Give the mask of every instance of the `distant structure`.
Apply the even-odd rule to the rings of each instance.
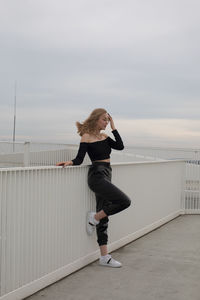
[[[14,91],[14,119],[13,134],[13,152],[15,152],[15,138],[16,124],[16,97],[17,87],[17,83],[15,80]]]

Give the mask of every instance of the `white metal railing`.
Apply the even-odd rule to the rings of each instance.
[[[137,155],[137,154],[141,155],[145,159],[150,158],[155,159],[167,159],[171,160],[178,159],[183,159],[186,161],[185,170],[186,177],[185,188],[185,208],[186,213],[200,213],[200,149],[194,149],[172,148],[148,147],[131,147],[125,152]]]
[[[9,168],[0,170],[0,213],[1,217],[0,228],[0,300],[22,299],[44,287],[97,259],[99,254],[95,233],[92,237],[86,234],[85,227],[85,218],[87,210],[95,210],[95,200],[94,193],[87,187],[87,176],[88,166],[69,167],[64,169],[60,167],[45,167]],[[123,190],[132,200],[132,205],[125,211],[110,217],[109,242],[109,251],[112,251],[141,236],[179,215],[182,211],[181,203],[184,161],[164,161],[163,162],[123,163],[113,164],[113,183]]]
[[[147,161],[161,161],[164,159],[174,160],[175,159],[184,159],[186,162],[185,174],[186,172],[185,193],[185,206],[187,209],[187,213],[200,213],[200,150],[196,149],[171,148],[149,147],[137,147],[126,147],[124,151],[113,151],[112,156],[112,162]],[[62,149],[35,151],[30,150],[35,148],[32,143],[23,143],[23,149],[24,153],[0,154],[0,167],[27,166],[34,166],[55,165],[59,161],[72,159],[77,155],[78,145],[57,145],[57,147]],[[82,165],[91,164],[87,154]],[[38,147],[49,147],[50,144],[35,144]],[[51,144],[53,147],[57,144]],[[61,148],[65,146],[65,150]]]
[[[77,146],[71,146],[66,149],[54,150],[44,151],[34,152],[30,152],[30,165],[33,166],[41,166],[48,165],[46,166],[54,165],[58,162],[61,161],[65,161],[73,159],[76,156],[77,152]],[[89,160],[87,155],[84,161],[84,164],[89,163]]]
[[[23,152],[23,148],[24,142],[14,142],[16,143],[4,141],[0,141],[0,153],[12,153]]]
[[[73,159],[77,154],[78,149],[78,145],[67,145],[65,149],[49,150],[38,151],[32,152],[30,150],[30,143],[24,143],[24,153],[0,154],[0,167],[32,166],[36,166],[55,165],[59,161],[65,161]],[[112,162],[119,162],[142,161],[147,161],[153,159],[147,159],[139,155],[131,154],[124,152],[114,150],[112,154]],[[90,164],[90,160],[87,154],[82,164]]]
[[[0,167],[31,166],[35,166],[54,165],[58,161],[72,159],[76,155],[77,151],[77,146],[71,145],[66,145],[65,149],[49,150],[38,151],[32,152],[30,150],[30,143],[25,143],[23,146],[23,153],[0,154]]]

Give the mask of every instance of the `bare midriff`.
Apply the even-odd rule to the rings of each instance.
[[[92,162],[110,162],[110,159],[107,159],[103,160],[96,160]]]

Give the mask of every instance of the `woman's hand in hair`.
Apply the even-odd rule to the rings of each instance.
[[[109,113],[108,113],[110,124],[112,130],[115,130],[116,129],[114,123],[113,119],[112,118]]]
[[[65,162],[60,162],[56,163],[56,166],[62,166],[63,168],[67,166],[72,166],[73,164],[73,162],[71,161],[67,161]]]

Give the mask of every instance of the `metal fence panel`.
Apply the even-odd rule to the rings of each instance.
[[[89,263],[95,260],[99,255],[95,233],[92,237],[87,235],[85,228],[86,212],[90,210],[95,210],[95,195],[87,186],[87,176],[88,166],[80,166],[64,168],[58,167],[43,167],[0,169],[0,205],[1,219],[0,234],[1,238],[0,255],[1,274],[0,279],[0,300],[21,299],[54,282]],[[124,163],[112,165],[113,171],[113,183],[117,184],[132,200],[132,206],[127,210],[110,218],[109,251],[114,250],[163,224],[181,213],[182,178],[184,162],[175,162]]]

